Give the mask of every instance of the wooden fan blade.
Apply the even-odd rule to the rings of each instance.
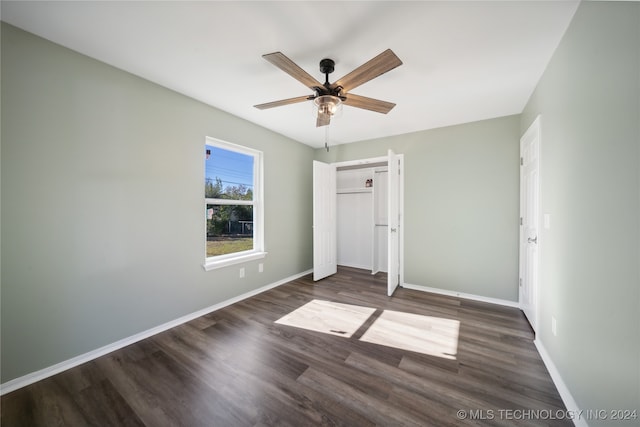
[[[344,104],[350,106],[386,114],[395,107],[395,103],[384,101],[348,93],[344,102]]]
[[[342,86],[344,93],[395,68],[402,65],[402,61],[395,55],[391,49],[388,49],[383,52],[366,63],[362,65],[335,82],[332,87]]]
[[[318,113],[316,124],[316,128],[317,127],[325,126],[330,124],[330,120],[331,116],[332,115],[319,112]]]
[[[281,106],[297,103],[309,100],[309,96],[301,96],[299,97],[285,99],[277,101],[270,102],[262,104],[254,105],[254,107],[262,110],[276,107]]]
[[[266,54],[262,57],[291,76],[313,90],[316,87],[323,87],[323,84],[319,82],[290,59],[280,52],[274,52],[276,53]]]

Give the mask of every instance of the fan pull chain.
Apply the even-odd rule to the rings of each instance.
[[[325,148],[328,153],[329,151],[328,140],[329,126],[327,126],[329,125],[325,126]]]

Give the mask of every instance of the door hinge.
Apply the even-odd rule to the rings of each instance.
[[[520,224],[522,227],[523,223],[523,219],[524,218],[520,217]]]
[[[522,287],[522,278],[519,278],[519,286]]]
[[[523,157],[521,157],[520,160],[520,165],[523,166],[524,162]]]

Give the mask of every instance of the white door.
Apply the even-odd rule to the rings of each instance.
[[[387,271],[388,277],[388,295],[391,296],[397,287],[399,282],[399,273],[400,269],[399,260],[399,252],[400,247],[399,230],[400,223],[399,218],[399,206],[400,196],[399,176],[400,178],[399,158],[391,149],[388,152],[388,225],[387,229],[388,237],[388,267]]]
[[[337,269],[337,219],[336,169],[334,165],[313,161],[313,253],[314,267],[313,280],[316,281],[336,273]]]
[[[522,137],[520,143],[521,160],[520,177],[520,253],[519,284],[519,300],[520,306],[535,332],[537,325],[537,304],[539,241],[539,162],[540,140],[540,117],[539,115]]]

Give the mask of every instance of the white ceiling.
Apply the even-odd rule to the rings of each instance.
[[[345,106],[341,117],[332,120],[328,135],[330,145],[370,139],[520,113],[532,92],[575,12],[579,1],[480,1],[462,2],[392,1],[286,2],[150,1],[135,2],[45,1],[1,1],[1,20],[132,73],[311,146],[324,146],[325,128],[316,128],[310,101],[263,111],[256,109],[252,105],[313,93],[307,88],[260,57],[279,50],[320,81],[325,81],[318,68],[319,60],[328,56],[336,61],[336,71],[329,78],[334,81],[388,48],[392,49],[403,62],[401,66],[355,89],[356,94],[397,103],[396,107],[386,115]]]

